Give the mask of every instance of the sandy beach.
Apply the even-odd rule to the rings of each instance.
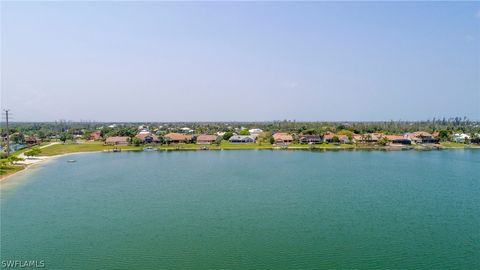
[[[71,155],[80,154],[101,152],[103,151],[97,151],[93,152],[89,151],[91,152],[80,152],[68,153],[59,155],[51,156],[40,156],[27,158],[22,156],[20,156],[24,154],[18,156],[25,159],[16,163],[17,164],[21,165],[25,165],[25,168],[19,171],[15,172],[11,174],[5,175],[0,176],[0,182],[5,181],[10,178],[19,174],[25,172],[29,169],[33,168],[46,162],[47,161],[64,156]]]

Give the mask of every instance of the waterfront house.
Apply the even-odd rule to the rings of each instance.
[[[322,140],[320,136],[318,135],[300,135],[299,138],[299,142],[302,144],[318,144],[322,143]]]
[[[256,128],[252,128],[254,129],[249,129],[250,136],[251,135],[256,136],[260,135],[263,131],[262,129]]]
[[[229,140],[230,143],[254,143],[255,141],[255,137],[251,136],[241,135],[233,135]]]
[[[439,140],[433,137],[433,135],[427,132],[421,131],[416,131],[418,132],[408,133],[404,134],[404,138],[411,140],[412,143],[419,144],[434,143],[438,143]]]
[[[107,138],[105,143],[111,145],[128,145],[130,138],[125,136],[112,136]]]
[[[343,144],[349,143],[350,141],[349,137],[346,135],[338,135],[339,142]]]
[[[466,134],[462,133],[457,133],[452,136],[452,141],[459,143],[465,143],[465,142],[470,140],[470,136]]]
[[[353,135],[353,139],[358,143],[377,143],[382,137],[386,136],[380,133],[367,133],[365,134],[355,134]]]
[[[210,144],[215,143],[218,139],[219,137],[216,135],[210,135],[202,134],[198,136],[196,142],[198,144]]]
[[[101,132],[102,131],[97,131],[99,130],[92,132],[89,137],[90,140],[94,140],[95,141],[100,140],[102,139]]]
[[[333,138],[335,137],[335,134],[331,132],[326,132],[323,136],[324,142],[330,143],[328,142],[333,142]]]
[[[326,132],[324,135],[324,141],[327,143],[339,143],[343,144],[351,142],[350,141],[347,135],[341,135],[335,134],[331,132]],[[337,138],[338,140],[338,141],[336,140]]]
[[[178,133],[169,133],[164,136],[167,142],[170,143],[190,143],[192,140],[192,136],[190,135]]]
[[[274,134],[273,135],[274,143],[277,144],[289,144],[293,142],[293,136],[287,133],[276,133]]]
[[[404,136],[396,135],[386,135],[385,137],[389,142],[389,143],[393,144],[410,145],[411,143],[411,141],[410,140],[403,137]]]
[[[38,137],[34,136],[29,136],[25,138],[25,143],[29,146],[35,145],[40,143],[41,141]]]
[[[159,143],[160,141],[159,137],[155,135],[150,133],[151,132],[141,132],[134,137],[138,138],[142,143]]]

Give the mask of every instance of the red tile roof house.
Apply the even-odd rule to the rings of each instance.
[[[102,131],[95,131],[91,133],[90,136],[90,140],[100,140],[102,139],[101,132]]]
[[[25,139],[26,144],[30,146],[37,144],[41,142],[41,140],[35,136],[30,136]]]
[[[300,135],[299,138],[299,142],[302,144],[318,144],[322,143],[322,140],[320,136],[318,135]]]
[[[277,133],[273,134],[274,143],[277,144],[289,144],[293,142],[293,136],[287,133]]]
[[[176,133],[169,133],[164,136],[166,140],[167,143],[189,143],[192,141],[192,137],[191,135]]]
[[[196,142],[198,144],[210,144],[215,143],[218,139],[219,137],[216,135],[210,135],[202,134],[197,137]]]
[[[142,143],[156,143],[160,142],[158,136],[148,133],[140,133],[135,136],[135,137],[141,140]]]
[[[339,143],[346,144],[344,143],[349,143],[350,141],[347,135],[340,135],[329,132],[328,132],[324,134],[324,141],[328,143],[335,143],[334,138],[335,137],[337,137],[339,139]]]
[[[422,144],[427,143],[438,143],[439,140],[434,138],[433,135],[427,132],[422,131],[419,131],[411,133],[406,133],[403,137],[410,140],[414,143],[418,143]]]
[[[380,139],[384,137],[386,135],[379,133],[368,133],[364,134],[354,134],[353,137],[356,142],[361,143],[377,143]]]
[[[409,145],[411,144],[411,142],[410,140],[403,137],[404,136],[396,135],[386,135],[385,137],[390,143],[391,144],[396,145],[394,144]]]
[[[128,145],[130,138],[125,136],[115,136],[113,137],[109,137],[107,138],[105,143],[111,145]]]

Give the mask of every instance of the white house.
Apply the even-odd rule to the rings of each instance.
[[[470,136],[466,134],[462,133],[457,133],[453,135],[452,139],[454,142],[463,143],[467,140],[470,140]]]
[[[180,129],[183,133],[193,133],[194,131],[194,130],[187,127],[184,127]]]
[[[229,140],[230,143],[251,143],[255,142],[255,137],[251,136],[237,135],[233,135]]]
[[[263,130],[256,128],[252,128],[254,129],[249,129],[250,136],[251,135],[255,135],[257,136],[263,132]]]

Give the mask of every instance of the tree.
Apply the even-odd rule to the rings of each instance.
[[[449,132],[446,130],[440,130],[438,134],[439,134],[438,136],[441,141],[447,141],[449,138]]]
[[[132,143],[135,145],[133,146],[139,146],[142,142],[139,138],[135,137],[132,139]]]
[[[302,133],[303,134],[308,135],[312,135],[316,134],[316,131],[313,129],[305,129],[307,130],[303,130]]]
[[[229,131],[227,133],[226,131],[224,135],[223,136],[224,141],[225,140],[229,140],[233,135],[233,133]]]
[[[250,132],[248,130],[244,129],[240,131],[239,134],[240,135],[250,135]]]
[[[388,143],[389,142],[387,138],[385,137],[384,137],[378,141],[378,144],[381,146],[386,146]]]
[[[7,159],[0,159],[0,167],[6,167],[7,165],[8,162],[9,164],[9,160]]]
[[[16,162],[20,161],[24,160],[23,159],[13,155],[9,157],[8,158],[8,162],[9,160],[10,164],[14,165]]]
[[[40,130],[37,135],[38,135],[38,139],[39,138],[42,140],[46,139],[46,137],[47,137],[45,132],[42,130]]]
[[[60,141],[62,141],[64,144],[68,139],[68,134],[64,132],[62,133],[61,133],[59,137]]]
[[[353,139],[353,132],[349,130],[342,130],[340,131],[336,134],[342,135],[346,135],[350,141]]]
[[[91,133],[89,132],[84,132],[82,135],[82,139],[85,140],[90,140],[90,137]]]
[[[335,143],[339,143],[340,141],[338,136],[333,136],[332,138],[332,142]]]
[[[11,141],[12,141],[17,144],[19,144],[25,142],[25,138],[24,134],[20,133],[15,133],[17,134],[14,134],[10,137]]]
[[[33,148],[30,150],[25,152],[24,155],[28,156],[26,157],[36,156],[40,154],[41,153],[41,149],[37,148]]]

